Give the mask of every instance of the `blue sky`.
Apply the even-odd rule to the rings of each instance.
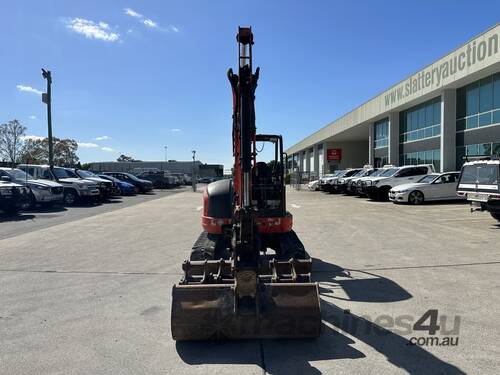
[[[53,127],[55,136],[73,138],[81,144],[78,153],[83,162],[113,160],[122,153],[144,160],[163,160],[167,144],[169,159],[186,160],[191,158],[191,150],[195,149],[201,161],[231,165],[231,92],[226,77],[227,68],[236,66],[237,53],[235,37],[238,25],[251,25],[255,34],[254,63],[262,68],[256,96],[257,126],[260,132],[283,134],[286,147],[291,145],[500,21],[500,4],[495,1],[447,1],[208,1],[173,0],[155,1],[53,1],[1,1],[0,8],[0,44],[2,48],[0,88],[0,123],[17,117],[28,129],[28,135],[46,136],[46,113],[39,94],[46,87],[39,68],[50,68],[53,75]]]

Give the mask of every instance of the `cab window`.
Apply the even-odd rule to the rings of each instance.
[[[407,177],[417,175],[414,172],[414,170],[417,168],[404,168],[406,169],[402,169],[396,176],[397,177]]]
[[[41,179],[46,179],[50,180],[52,179],[50,173],[48,169],[45,169],[40,176]]]

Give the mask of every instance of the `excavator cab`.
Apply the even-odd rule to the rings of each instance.
[[[182,341],[220,339],[277,338],[307,338],[316,337],[320,334],[321,320],[318,285],[311,281],[311,260],[302,243],[292,228],[292,215],[286,210],[282,137],[277,135],[257,135],[255,126],[254,95],[260,70],[252,71],[252,55],[253,35],[250,28],[239,28],[237,39],[239,46],[239,74],[227,71],[233,94],[233,150],[234,162],[232,179],[218,181],[208,185],[203,195],[202,232],[192,249],[190,258],[182,264],[183,277],[172,289],[171,329],[173,339]],[[256,160],[257,153],[256,146],[260,141],[274,144],[274,160],[269,163]]]
[[[258,217],[280,217],[285,216],[285,192],[283,158],[283,150],[282,137],[279,135],[259,135],[256,135],[256,144],[262,144],[262,149],[268,142],[274,147],[274,158],[269,162],[260,161],[256,162],[252,169],[252,204],[258,208]]]

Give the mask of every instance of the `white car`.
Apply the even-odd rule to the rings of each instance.
[[[396,168],[389,168],[377,177],[368,180],[364,182],[367,194],[370,199],[379,200],[387,200],[390,189],[394,187],[402,184],[416,182],[425,176],[434,172],[434,166],[431,164],[422,164],[420,165],[409,165]]]
[[[397,167],[393,165],[385,165],[381,168],[378,168],[372,173],[368,176],[362,177],[357,179],[356,186],[356,194],[360,196],[367,196],[367,187],[371,185],[371,181],[385,174],[390,174],[396,171]]]
[[[307,186],[309,190],[316,191],[318,191],[320,188],[320,180],[313,180],[315,181],[310,181]]]
[[[353,195],[357,194],[358,186],[360,182],[367,178],[372,177],[376,177],[378,174],[380,170],[379,168],[370,168],[364,170],[364,173],[358,176],[354,176],[347,182],[346,193],[349,195]]]
[[[482,211],[486,210],[490,212],[491,216],[500,222],[500,160],[497,155],[492,157],[478,157],[468,161],[463,165],[457,189],[457,194],[462,197],[466,198],[470,202],[472,211],[478,210]]]
[[[330,184],[329,183],[330,181],[345,172],[343,171],[345,170],[338,170],[331,174],[327,174],[323,175],[324,176],[319,179],[319,189],[323,191],[324,191],[326,186]]]
[[[408,203],[416,205],[421,204],[425,201],[446,200],[455,200],[464,199],[464,197],[457,196],[456,191],[457,184],[460,174],[459,172],[448,172],[444,173],[433,173],[424,177],[415,183],[411,183],[399,185],[392,188],[389,193],[389,198],[392,202],[399,203]]]

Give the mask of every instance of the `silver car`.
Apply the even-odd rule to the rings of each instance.
[[[32,176],[22,170],[13,168],[0,168],[0,176],[11,181],[26,187],[29,188],[28,200],[24,203],[23,208],[26,209],[32,208],[36,203],[49,205],[52,204],[59,204],[63,202],[63,186],[56,182],[48,180],[36,179]]]

